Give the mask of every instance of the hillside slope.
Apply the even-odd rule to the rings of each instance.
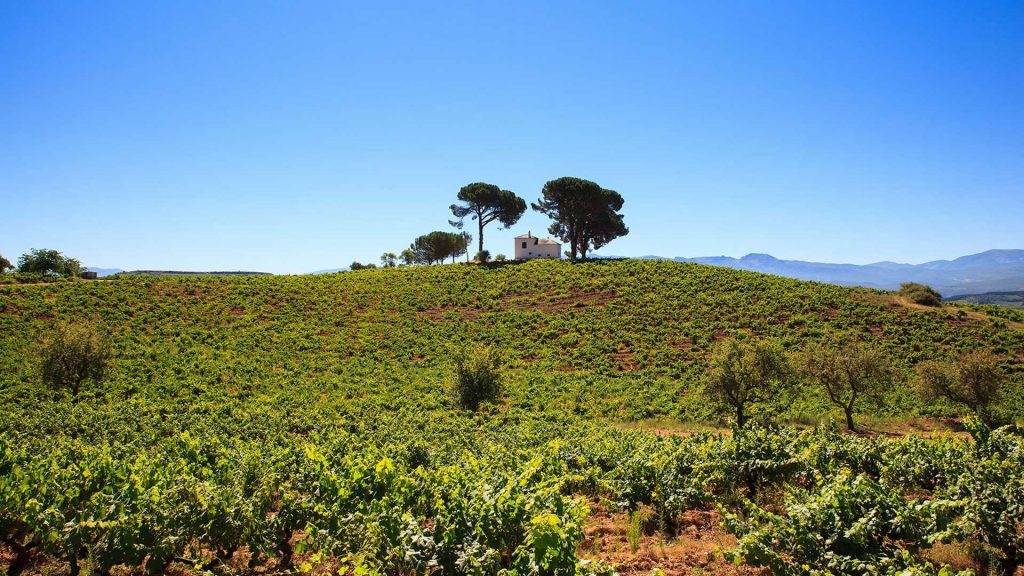
[[[628,419],[665,415],[699,419],[710,416],[702,402],[687,395],[704,373],[707,354],[717,340],[743,334],[778,337],[791,349],[824,337],[855,337],[879,341],[903,369],[925,358],[945,357],[982,346],[1005,356],[1011,370],[1020,371],[1024,353],[1024,315],[1013,311],[983,308],[924,310],[905,307],[885,293],[794,280],[689,263],[628,260],[584,263],[544,262],[485,267],[459,265],[364,271],[320,276],[219,278],[215,277],[122,278],[114,282],[12,287],[0,291],[0,325],[3,335],[3,390],[30,392],[38,388],[29,350],[55,320],[90,318],[112,332],[119,357],[107,389],[137,389],[140,374],[153,386],[142,388],[187,398],[189,390],[260,389],[306,384],[329,389],[348,388],[375,375],[440,383],[457,351],[474,344],[494,345],[513,371],[512,381],[525,392],[511,401],[528,404],[556,397],[581,411]],[[894,412],[913,409],[916,401],[905,387],[897,386],[885,406]],[[814,413],[822,407],[812,402],[801,409]]]
[[[124,277],[109,281],[0,286],[0,572],[28,574],[216,573],[545,574],[575,576],[725,574],[801,573],[853,565],[936,574],[941,563],[980,571],[987,561],[969,552],[1017,528],[1024,483],[1023,441],[1011,431],[991,432],[982,451],[960,436],[931,441],[918,436],[866,438],[820,429],[767,428],[681,435],[632,429],[624,420],[715,419],[696,390],[714,342],[742,333],[778,337],[793,349],[815,339],[846,335],[878,340],[905,371],[915,361],[982,347],[999,352],[1021,390],[1024,313],[970,304],[934,310],[905,305],[891,295],[692,264],[638,261],[544,262],[487,267],[457,265],[292,277]],[[73,397],[41,386],[34,350],[59,321],[87,322],[111,333],[115,355],[108,378]],[[462,409],[448,395],[454,354],[485,343],[504,357],[505,396],[475,412]],[[941,414],[951,407],[922,405],[901,380],[877,403],[863,405],[872,415]],[[830,410],[815,388],[779,401],[776,413],[781,421],[821,422]],[[982,527],[949,540],[947,529],[953,521]],[[783,525],[788,541],[779,544],[772,530]],[[1007,402],[1020,420],[1020,396]],[[851,532],[867,545],[848,546]]]

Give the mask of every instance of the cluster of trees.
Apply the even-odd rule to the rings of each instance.
[[[719,344],[712,357],[710,371],[705,381],[704,392],[711,401],[732,413],[737,426],[744,427],[753,413],[778,407],[779,403],[793,397],[794,387],[801,382],[816,385],[825,392],[830,402],[843,411],[848,429],[855,430],[854,412],[863,400],[881,394],[896,376],[890,359],[877,347],[857,341],[829,344],[812,343],[796,354],[787,354],[777,342],[760,340],[727,340]],[[1006,376],[999,366],[997,357],[986,351],[967,353],[954,361],[933,359],[916,365],[914,381],[919,394],[927,400],[943,399],[966,407],[988,424],[994,421],[992,409],[999,398]]]
[[[597,250],[616,238],[626,235],[628,231],[620,211],[625,201],[619,193],[606,189],[591,181],[572,177],[564,177],[547,182],[542,189],[541,198],[530,207],[554,220],[547,231],[570,247],[565,254],[572,259],[585,258],[590,250]],[[477,249],[475,260],[483,262],[490,260],[490,252],[484,249],[485,227],[497,221],[501,230],[516,225],[527,209],[526,201],[513,192],[490,183],[476,182],[462,187],[457,194],[458,202],[449,206],[454,218],[448,224],[461,231],[465,227],[467,218],[477,222]],[[466,232],[456,233],[435,231],[416,238],[409,248],[398,254],[386,251],[381,257],[381,266],[388,267],[402,265],[433,264],[464,255],[469,258],[469,244],[473,237]],[[355,261],[350,269],[376,268],[376,264],[361,264]],[[494,259],[503,261],[505,256],[500,254]]]
[[[19,257],[17,268],[7,259],[0,255],[0,273],[16,270],[19,273],[33,273],[47,276],[76,277],[84,270],[81,262],[76,259],[65,256],[57,250],[47,249],[33,249]]]
[[[466,232],[458,233],[439,231],[435,231],[418,237],[413,241],[408,249],[412,258],[412,263],[419,264],[427,264],[440,263],[450,257],[454,263],[456,258],[468,254],[468,247],[473,237]]]
[[[454,263],[457,257],[466,255],[468,261],[468,247],[472,240],[472,236],[466,232],[458,233],[442,231],[435,231],[418,237],[411,243],[410,247],[397,254],[393,252],[384,252],[380,258],[380,267],[389,268],[402,266],[425,265],[440,263],[450,257]],[[350,270],[373,269],[379,267],[372,263],[363,264],[358,262],[353,262],[350,266]]]
[[[620,213],[624,200],[618,192],[602,188],[596,183],[579,178],[563,177],[546,183],[542,191],[542,198],[531,205],[533,209],[548,216],[554,221],[548,229],[550,234],[569,244],[569,257],[574,260],[578,257],[585,259],[588,251],[600,249],[616,238],[627,235],[629,231]]]

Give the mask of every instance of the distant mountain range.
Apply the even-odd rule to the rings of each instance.
[[[767,254],[749,254],[740,258],[722,256],[687,258],[681,257],[643,256],[642,259],[669,259],[682,262],[692,262],[841,285],[858,286],[890,290],[897,289],[903,282],[917,282],[929,285],[948,298],[969,295],[981,295],[992,292],[1009,292],[1024,291],[1024,249],[995,249],[950,260],[940,260],[914,265],[886,261],[863,265],[809,262],[797,260],[782,260]],[[261,274],[257,272],[216,272],[212,273],[149,271],[134,271],[133,274]],[[87,268],[102,277],[125,271],[115,268]],[[316,274],[342,271],[346,268],[313,271]]]
[[[114,268],[105,268],[89,267],[85,269],[91,272],[96,272],[98,277],[103,277],[112,275],[124,272],[124,269]]]
[[[890,290],[897,289],[903,282],[917,282],[929,285],[946,297],[961,295],[1024,290],[1024,249],[993,250],[949,260],[940,260],[914,265],[886,261],[864,265],[807,262],[796,260],[781,260],[767,254],[749,254],[739,259],[725,256],[688,258],[678,257],[671,259],[682,262],[693,262],[758,272],[799,279],[853,286],[860,286]],[[646,256],[642,258],[664,258],[657,256]]]

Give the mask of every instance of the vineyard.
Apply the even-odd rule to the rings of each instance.
[[[1024,439],[1012,425],[994,430],[969,417],[962,432],[932,438],[843,435],[829,423],[841,419],[822,392],[808,385],[776,406],[775,426],[728,430],[725,416],[698,394],[714,344],[739,335],[778,338],[788,350],[832,338],[858,338],[877,343],[893,360],[900,376],[884,394],[859,409],[865,417],[911,421],[961,417],[956,405],[922,402],[909,382],[915,363],[985,349],[997,355],[1008,377],[1002,410],[1008,420],[1024,421],[1024,312],[965,303],[926,310],[884,292],[832,286],[692,264],[650,261],[534,262],[524,264],[404,268],[297,277],[124,277],[112,281],[0,286],[0,571],[18,573],[139,573],[566,574],[657,573],[896,574],[1012,573],[1024,557]],[[59,322],[84,323],[110,334],[114,353],[108,376],[73,396],[42,385],[37,358],[38,342]],[[626,551],[644,539],[668,545],[702,536],[688,520],[698,512],[724,535],[712,554],[681,566],[655,558],[641,568],[605,553],[594,523],[597,513],[634,520]],[[459,408],[448,392],[454,359],[463,349],[486,344],[502,359],[503,397],[472,412]],[[653,421],[722,428],[692,433],[632,428]]]

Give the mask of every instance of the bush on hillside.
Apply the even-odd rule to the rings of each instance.
[[[99,382],[106,374],[107,365],[112,353],[111,343],[107,337],[88,326],[77,324],[62,324],[55,327],[49,338],[43,344],[40,356],[40,371],[43,382],[54,389],[71,391],[73,397],[77,395],[83,383],[87,381]]]
[[[475,255],[474,259],[480,262],[488,262],[491,258],[490,252],[486,250],[481,250]]]
[[[899,291],[899,295],[905,298],[911,303],[928,306],[940,306],[942,299],[941,295],[929,286],[917,283],[902,283]]]
[[[503,262],[507,260],[507,256],[504,254],[500,253],[495,256],[494,260],[498,262]]]
[[[456,357],[453,387],[453,394],[459,405],[466,409],[475,411],[482,402],[493,402],[499,398],[501,391],[500,360],[490,347],[461,354]]]

